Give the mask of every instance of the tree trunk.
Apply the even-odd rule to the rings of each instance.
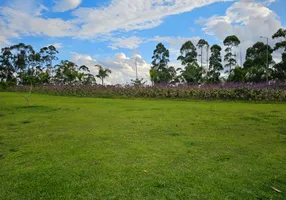
[[[203,49],[201,47],[201,67],[204,67],[202,66],[203,60]]]
[[[209,50],[209,46],[207,46],[207,59],[206,57],[207,61],[207,70],[209,67],[209,56],[208,52]]]

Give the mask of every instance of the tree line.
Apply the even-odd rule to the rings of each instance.
[[[258,42],[247,49],[246,53],[245,62],[238,65],[237,60],[237,56],[234,52],[234,49],[240,45],[240,41],[237,36],[233,35],[226,37],[223,43],[225,47],[225,53],[224,58],[222,58],[222,48],[220,45],[216,44],[210,47],[209,43],[201,38],[195,46],[192,41],[188,41],[183,44],[180,50],[180,56],[176,59],[180,61],[183,68],[176,69],[169,65],[169,50],[161,43],[159,43],[153,53],[152,62],[152,66],[150,70],[150,77],[153,84],[168,83],[185,83],[190,84],[213,83],[218,83],[223,81],[236,82],[263,82],[273,80],[286,81],[286,30],[280,29],[271,38],[278,40],[274,48],[262,42]],[[282,59],[280,63],[275,63],[272,56],[272,52],[282,50]],[[203,54],[206,53],[206,66],[203,65]],[[220,73],[224,70],[228,77],[222,77]],[[198,62],[198,58],[200,58],[200,65]],[[209,58],[209,49],[211,54]],[[225,64],[223,67],[223,60]]]
[[[103,68],[100,64],[95,66],[99,68],[97,76],[95,76],[90,72],[89,68],[84,65],[79,66],[73,62],[66,60],[62,60],[57,65],[52,65],[59,60],[57,56],[59,52],[53,45],[46,47],[41,48],[37,53],[31,45],[26,45],[21,43],[8,47],[2,48],[0,56],[0,86],[26,85],[57,84],[76,84],[89,85],[97,83],[95,77],[100,78],[102,86],[104,83],[104,79],[110,75],[111,70]]]
[[[169,84],[182,83],[190,84],[213,83],[218,83],[223,81],[236,82],[263,82],[271,80],[275,80],[286,81],[286,30],[280,29],[271,37],[278,41],[273,48],[262,42],[258,42],[247,49],[246,53],[245,62],[238,65],[237,60],[237,56],[233,50],[240,45],[240,41],[238,37],[234,35],[226,37],[223,43],[225,47],[225,55],[222,59],[222,47],[217,44],[210,46],[206,40],[200,39],[196,45],[189,41],[185,42],[180,49],[180,55],[177,59],[181,62],[182,67],[176,69],[169,65],[169,50],[161,43],[159,43],[153,53],[150,74],[150,78],[153,84],[158,84],[165,83]],[[99,65],[95,65],[99,69],[97,75],[93,75],[85,65],[79,66],[73,62],[67,60],[63,60],[58,63],[58,50],[52,45],[41,48],[37,53],[31,45],[26,45],[20,42],[20,44],[2,48],[0,56],[0,85],[5,86],[22,85],[61,84],[70,84],[91,85],[96,84],[96,77],[100,79],[103,86],[104,80],[111,73],[111,69],[106,69]],[[281,62],[275,63],[272,56],[274,51],[281,51]],[[141,85],[145,83],[142,79],[131,80],[134,85]],[[227,77],[221,77],[222,70],[227,73]],[[205,66],[203,59],[205,55],[206,59]],[[225,65],[223,67],[223,60]]]

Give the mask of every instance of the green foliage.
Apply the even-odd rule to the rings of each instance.
[[[152,66],[150,70],[150,77],[153,84],[166,83],[171,83],[174,78],[176,74],[176,70],[172,67],[170,67],[168,66],[169,60],[169,50],[161,43],[159,43],[153,53],[152,60],[153,58],[152,65]]]
[[[78,67],[76,64],[66,60],[61,62],[57,65],[53,66],[53,62],[58,60],[57,55],[59,53],[54,46],[50,46],[41,48],[39,52],[35,51],[32,46],[21,43],[10,47],[2,48],[0,56],[0,79],[1,87],[4,87],[16,85],[39,85],[52,83],[71,84],[91,84],[95,83],[95,79],[93,75],[89,73],[89,69],[85,66]]]
[[[262,42],[258,42],[251,47],[247,49],[246,58],[246,60],[244,64],[244,68],[247,72],[246,77],[246,81],[251,82],[261,82],[266,81],[266,77],[269,72],[269,66],[267,66],[267,60],[268,58],[268,63],[272,63],[274,62],[271,53],[272,55],[273,50],[272,49],[268,44],[268,46]],[[268,50],[268,54],[267,56],[267,52]]]
[[[224,66],[229,68],[229,71],[227,72],[231,73],[232,67],[233,65],[234,67],[237,63],[235,58],[236,56],[236,54],[232,53],[232,51],[233,47],[237,47],[240,43],[240,40],[235,35],[231,35],[231,36],[226,37],[224,41],[223,42],[225,46],[227,46],[226,50],[225,48],[226,55],[225,53],[224,61],[228,63],[224,64],[226,65]]]
[[[85,66],[84,65],[79,67],[74,63],[67,60],[63,61],[61,61],[61,63],[55,66],[56,68],[56,72],[55,79],[56,83],[61,84],[93,84],[94,81],[95,83],[95,79],[93,75],[89,73],[89,69]]]
[[[203,76],[204,72],[205,72],[203,68],[196,63],[198,62],[192,62],[194,63],[189,63],[185,68],[185,69],[181,71],[181,74],[184,79],[186,83],[191,84],[199,84],[203,82]]]
[[[101,66],[101,65],[97,65],[95,66],[99,68],[98,74],[95,76],[101,79],[102,83],[103,86],[104,84],[104,79],[110,76],[108,75],[112,73],[112,72],[110,69],[106,69]]]
[[[223,67],[221,63],[222,62],[221,53],[222,48],[218,45],[216,44],[211,47],[211,53],[209,69],[207,73],[207,82],[214,83],[219,83],[220,81],[220,71],[223,70]]]
[[[146,84],[146,80],[145,82],[143,78],[140,79],[136,79],[134,80],[132,79],[131,81],[134,86],[144,86],[142,85]]]
[[[182,46],[180,50],[181,56],[178,57],[177,60],[180,60],[183,66],[188,65],[193,63],[197,61],[197,55],[196,48],[192,42],[190,41],[186,41],[188,42],[185,42]]]
[[[228,82],[244,82],[245,80],[246,72],[247,74],[246,70],[245,70],[241,67],[239,66],[237,66],[233,69],[232,69],[228,78]]]
[[[281,49],[285,52],[282,52],[282,61],[274,66],[274,77],[280,80],[285,81],[286,79],[286,29],[279,29],[272,37],[273,39],[282,39],[282,41],[280,40],[280,41],[276,43],[274,50],[278,50]]]
[[[139,87],[133,86],[94,86],[88,85],[84,86],[80,85],[46,86],[37,86],[33,87],[33,93],[38,93],[42,94],[66,96],[93,97],[97,97],[104,98],[102,97],[115,98],[149,98],[172,99],[181,99],[204,100],[230,100],[237,101],[241,100],[246,101],[273,101],[277,102],[282,101],[286,101],[286,90],[285,85],[255,85],[227,83],[217,85],[200,85],[202,86],[192,85],[187,86],[185,85],[176,87],[174,86],[152,86],[154,87],[146,86]],[[231,74],[232,81],[237,82],[242,82],[246,72],[241,67],[236,67]],[[30,86],[24,87],[10,87],[5,91],[20,92],[29,92]],[[195,77],[190,77],[190,83],[194,83]]]

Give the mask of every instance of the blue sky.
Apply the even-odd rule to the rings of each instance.
[[[255,42],[259,41],[261,35],[270,37],[279,28],[286,26],[286,1],[282,0],[161,0],[43,0],[0,0],[0,47],[8,46],[20,42],[33,45],[36,49],[52,44],[56,46],[60,52],[59,58],[71,60],[80,65],[85,63],[95,74],[97,69],[93,67],[97,63],[114,70],[109,83],[125,83],[135,76],[134,64],[136,59],[140,77],[147,79],[153,50],[158,42],[162,42],[170,49],[171,65],[176,67],[180,65],[176,60],[181,45],[188,40],[192,40],[195,44],[201,37],[205,39],[211,44],[222,44],[222,40],[228,35],[233,34],[238,35],[242,42],[241,46],[243,58],[247,48]]]

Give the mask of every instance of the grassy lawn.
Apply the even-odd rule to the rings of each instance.
[[[16,93],[0,93],[0,199],[7,200],[45,199],[49,200],[64,199],[120,199],[125,200],[156,199],[197,199],[201,200],[240,199],[286,199],[286,104],[262,104],[223,102],[196,102],[161,100],[135,100],[58,97],[32,94],[30,106],[25,106],[25,99]],[[279,189],[281,193],[275,191],[272,187]]]

